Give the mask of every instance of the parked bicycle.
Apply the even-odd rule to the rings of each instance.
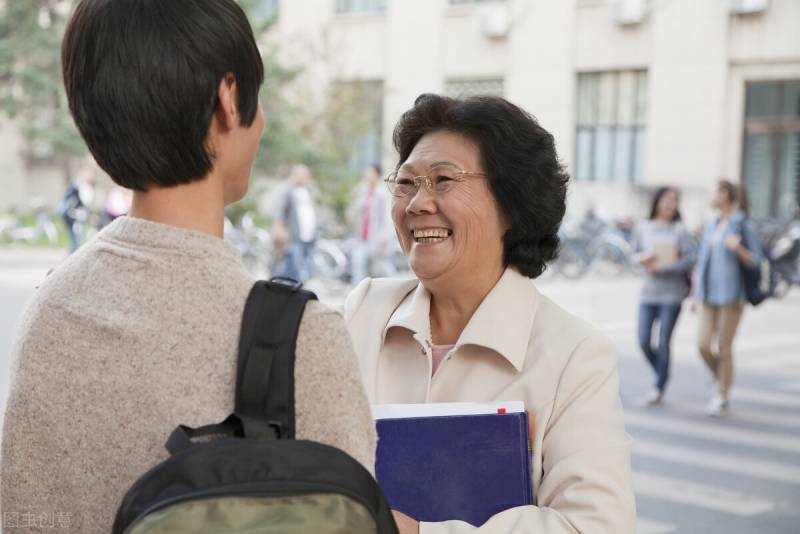
[[[249,213],[245,213],[235,225],[227,216],[224,221],[224,238],[238,250],[242,258],[243,265],[248,272],[259,279],[267,279],[270,275],[274,259],[274,254],[271,237],[268,231],[259,227]]]
[[[551,265],[553,271],[567,278],[574,279],[582,277],[591,271],[603,276],[617,276],[635,272],[638,267],[633,259],[633,252],[627,237],[629,233],[629,220],[607,221],[591,215],[579,221],[563,225],[559,232],[560,244],[559,256]]]
[[[47,208],[44,202],[40,200],[35,200],[30,207],[21,212],[14,210],[0,220],[0,241],[7,243],[18,243],[32,245],[57,246],[59,241],[59,233],[52,214]]]
[[[782,298],[789,292],[792,286],[800,286],[800,220],[796,219],[788,221],[782,220],[768,219],[756,221],[756,231],[763,243],[770,260],[773,277],[772,284],[773,284],[772,295],[777,298]]]

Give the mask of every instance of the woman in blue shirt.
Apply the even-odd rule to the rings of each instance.
[[[695,296],[700,305],[699,351],[716,381],[718,388],[717,394],[711,399],[707,409],[708,415],[715,416],[725,415],[729,408],[729,394],[733,379],[733,362],[732,345],[741,317],[746,297],[741,270],[741,263],[757,265],[762,257],[759,243],[747,219],[742,190],[737,185],[725,180],[720,180],[712,197],[711,205],[721,213],[706,226],[701,242],[695,274]]]

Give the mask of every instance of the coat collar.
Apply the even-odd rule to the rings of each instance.
[[[523,368],[528,349],[534,319],[539,301],[539,293],[530,279],[522,275],[514,268],[508,267],[495,286],[483,300],[462,332],[456,344],[456,350],[463,345],[476,345],[493,350],[510,362],[518,372]],[[400,327],[410,330],[418,341],[430,343],[430,295],[420,283],[415,290],[406,297],[391,316],[383,332],[384,343],[389,328]]]

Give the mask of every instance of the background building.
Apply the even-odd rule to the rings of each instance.
[[[500,94],[530,111],[555,136],[560,155],[574,179],[569,207],[573,217],[593,206],[601,215],[620,217],[643,215],[650,192],[660,184],[678,185],[684,192],[684,218],[696,225],[707,212],[708,193],[719,177],[744,182],[749,188],[754,215],[789,217],[796,211],[800,194],[800,0],[247,0],[253,20],[278,17],[267,37],[275,44],[283,63],[300,71],[285,96],[306,113],[343,125],[332,133],[350,143],[349,164],[355,176],[368,163],[382,162],[385,168],[396,164],[391,142],[392,126],[420,93],[437,92],[453,95]],[[36,158],[17,133],[19,128],[3,117],[0,134],[0,210],[41,196],[54,206],[64,188],[63,172]],[[344,128],[358,119],[359,128]]]
[[[345,85],[358,86],[367,96],[360,109],[374,118],[372,131],[354,142],[354,163],[381,159],[386,167],[396,163],[390,137],[393,124],[421,92],[441,92],[453,95],[500,94],[532,112],[555,136],[560,155],[574,178],[570,207],[573,216],[593,205],[602,215],[642,215],[651,190],[661,184],[677,184],[684,192],[684,216],[695,225],[707,211],[707,197],[716,180],[723,177],[748,184],[755,216],[790,216],[796,211],[800,186],[800,1],[791,0],[306,0],[280,2],[276,31],[286,62],[305,68],[297,83],[297,96],[312,105]]]

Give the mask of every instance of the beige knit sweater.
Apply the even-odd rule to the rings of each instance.
[[[218,238],[125,216],[111,224],[60,266],[39,287],[22,320],[12,351],[11,387],[5,419],[0,467],[3,511],[7,529],[14,532],[51,532],[55,530],[108,534],[122,496],[142,473],[168,456],[163,443],[178,423],[196,426],[221,421],[232,411],[238,338],[244,302],[255,280],[243,272],[237,251]],[[298,439],[310,439],[342,448],[372,471],[375,447],[374,426],[343,319],[317,302],[309,302],[301,323],[296,350],[296,432]]]

